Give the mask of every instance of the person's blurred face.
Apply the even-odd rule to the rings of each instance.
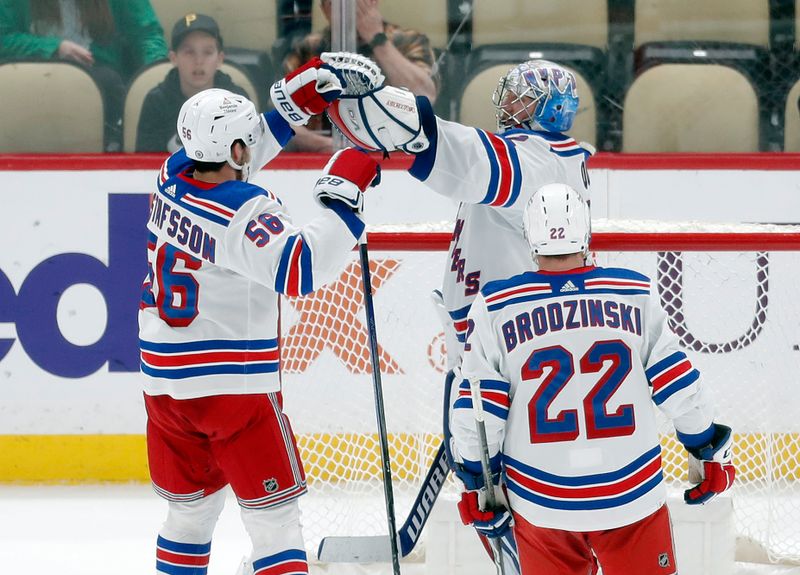
[[[515,93],[509,90],[506,93],[501,104],[501,108],[506,115],[505,118],[513,119],[513,122],[517,124],[532,119],[536,103],[533,99],[527,96],[518,97]]]
[[[203,90],[213,87],[215,73],[224,60],[224,53],[220,51],[216,39],[212,36],[202,31],[196,31],[188,34],[175,51],[170,51],[169,56],[173,65],[177,67],[182,90],[192,92],[188,96]]]

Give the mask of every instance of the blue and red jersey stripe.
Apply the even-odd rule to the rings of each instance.
[[[661,448],[657,445],[627,465],[614,471],[584,476],[563,476],[555,475],[522,463],[508,456],[503,457],[508,489],[521,497],[538,505],[554,509],[571,510],[586,510],[605,509],[622,506],[637,499],[663,482],[661,455]]]
[[[513,204],[519,196],[522,183],[522,175],[520,162],[514,143],[482,130],[476,129],[480,139],[485,149],[490,168],[490,177],[486,195],[479,203],[497,207],[507,207]]]
[[[675,393],[698,382],[700,374],[693,366],[684,352],[677,351],[647,368],[645,373],[652,387],[652,396],[655,404],[660,405]]]
[[[287,238],[276,275],[275,290],[279,293],[290,296],[308,295],[313,289],[312,251],[300,233]]]

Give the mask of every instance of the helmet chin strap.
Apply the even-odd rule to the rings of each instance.
[[[228,165],[235,169],[238,176],[237,180],[247,182],[249,178],[250,172],[250,162],[243,162],[240,164],[236,163],[230,154],[226,161]],[[241,156],[245,157],[244,150]]]

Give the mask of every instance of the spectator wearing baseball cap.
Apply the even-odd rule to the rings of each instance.
[[[190,12],[177,21],[173,26],[169,58],[174,67],[167,75],[164,80],[147,94],[144,100],[137,130],[136,152],[175,152],[180,146],[175,127],[181,106],[188,98],[205,89],[220,88],[247,96],[246,90],[233,83],[230,76],[218,70],[224,61],[223,40],[217,22],[209,16]]]

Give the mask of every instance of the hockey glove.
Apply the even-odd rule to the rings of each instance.
[[[378,184],[380,180],[380,166],[377,161],[365,153],[354,148],[346,148],[335,153],[324,168],[322,177],[318,179],[314,188],[315,197],[318,202],[325,206],[331,200],[337,200],[343,202],[357,213],[362,213],[364,205],[363,193],[369,186]]]
[[[513,518],[507,507],[505,495],[499,485],[494,481],[499,482],[499,475],[493,476],[493,483],[491,487],[494,491],[496,506],[492,509],[488,509],[486,503],[486,491],[482,475],[476,475],[457,465],[456,473],[467,489],[462,493],[458,506],[459,514],[464,525],[472,525],[480,535],[490,538],[496,538],[503,537],[509,530],[513,524]]]
[[[271,99],[276,109],[287,122],[293,125],[305,125],[313,115],[320,114],[342,93],[343,87],[342,79],[334,68],[316,57],[272,85],[270,92]]]
[[[731,428],[720,424],[714,424],[714,435],[708,445],[690,448],[686,447],[689,454],[689,483],[697,484],[684,492],[684,499],[687,504],[704,504],[732,486],[735,476],[735,469],[732,463],[732,439]]]

